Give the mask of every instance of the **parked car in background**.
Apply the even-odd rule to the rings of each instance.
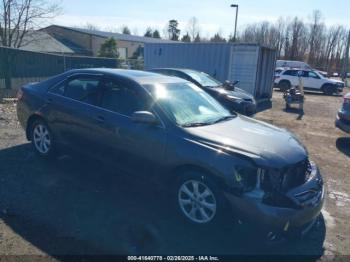
[[[296,231],[304,232],[311,228],[320,213],[324,200],[324,187],[322,178],[318,168],[309,158],[305,148],[294,135],[280,128],[237,114],[232,114],[217,102],[214,98],[192,83],[178,78],[140,71],[108,69],[88,69],[70,71],[37,84],[30,84],[21,88],[18,94],[17,112],[18,118],[35,150],[42,157],[52,157],[61,145],[92,155],[105,161],[109,160],[120,169],[133,176],[146,176],[148,181],[154,179],[170,193],[169,206],[174,206],[182,217],[193,224],[201,225],[216,224],[222,227],[222,218],[229,217],[231,222],[234,214],[239,218],[259,226],[269,239],[274,240],[277,234],[285,234]]]
[[[305,62],[301,61],[287,60],[277,60],[276,63],[276,69],[278,68],[282,68],[285,70],[289,69],[308,70],[317,71],[317,72],[325,77],[328,77],[328,72],[323,71],[312,68],[310,65]]]
[[[304,84],[304,89],[312,91],[320,91],[328,95],[332,95],[333,94],[342,92],[344,87],[345,87],[345,83],[341,81],[333,79],[327,78],[322,75],[316,71],[310,70],[291,69],[287,69],[281,73],[278,77],[276,77],[274,81],[274,85],[282,91],[286,90],[293,86],[299,86],[299,81],[298,72],[302,70],[302,76]]]
[[[206,73],[190,69],[170,68],[156,68],[148,71],[166,75],[178,77],[189,81],[195,84],[201,88],[220,102],[227,109],[232,112],[237,112],[249,116],[255,115],[257,108],[257,104],[253,96],[245,91],[233,85],[232,84],[228,86],[215,79]]]
[[[344,101],[342,107],[338,112],[336,121],[335,123],[338,128],[345,132],[350,133],[350,93],[347,93],[344,97]]]
[[[311,70],[312,68],[306,63],[302,61],[286,60],[277,60],[276,63],[276,68],[282,68],[286,69],[293,68],[297,68],[303,70]]]
[[[329,76],[328,72],[319,70],[313,70],[315,71],[322,75],[323,77],[327,78]]]

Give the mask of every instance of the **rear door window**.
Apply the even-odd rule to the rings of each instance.
[[[81,76],[77,76],[70,78],[64,82],[54,87],[50,92],[56,94],[60,95],[79,101],[89,104],[94,105],[98,105],[101,95],[100,88],[100,80],[99,76],[85,75]]]
[[[293,76],[297,76],[297,71],[295,70],[288,70],[284,72],[283,75]]]

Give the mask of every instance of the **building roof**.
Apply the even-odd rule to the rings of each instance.
[[[110,32],[104,31],[87,29],[74,27],[70,27],[58,25],[52,25],[45,28],[52,27],[59,27],[70,30],[78,32],[96,36],[106,38],[112,38],[112,37],[117,40],[134,42],[147,43],[171,43],[175,41],[147,37],[132,35],[117,33]]]
[[[20,49],[24,50],[37,52],[52,53],[58,53],[73,54],[74,52],[72,49],[63,44],[47,33],[42,31],[31,31],[26,34],[23,39],[22,45],[21,45]]]

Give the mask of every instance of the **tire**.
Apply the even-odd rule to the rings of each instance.
[[[208,226],[218,224],[229,217],[226,215],[229,213],[225,199],[216,185],[209,177],[198,172],[187,172],[182,174],[175,184],[175,189],[173,194],[177,210],[186,222],[200,226]]]
[[[290,90],[291,84],[290,82],[286,80],[283,80],[279,82],[278,86],[280,90],[280,91],[284,92],[288,90],[289,88]]]
[[[325,95],[330,95],[328,96],[334,95],[332,94],[336,91],[334,90],[335,88],[331,85],[327,84],[323,86],[322,89],[322,90]]]
[[[40,156],[44,158],[49,159],[53,158],[55,154],[55,147],[52,133],[46,122],[44,120],[38,119],[33,122],[30,129],[30,136],[33,147],[35,152]]]

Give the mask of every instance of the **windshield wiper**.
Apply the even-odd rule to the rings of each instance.
[[[196,122],[192,123],[186,123],[180,126],[185,127],[197,127],[202,126],[209,125],[212,123],[204,122]]]
[[[222,86],[223,85],[219,85],[215,86],[202,86],[205,88],[221,88]]]
[[[232,115],[228,116],[222,117],[212,122],[211,124],[213,124],[221,122],[230,120],[236,117],[238,115]]]

